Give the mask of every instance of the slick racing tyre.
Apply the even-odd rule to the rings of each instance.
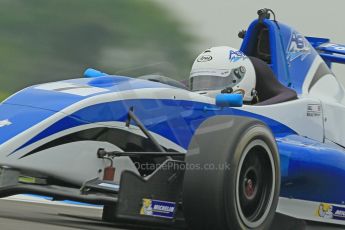
[[[243,117],[225,116],[218,116],[207,120],[198,128],[191,142],[186,158],[186,170],[183,185],[183,209],[186,221],[190,229],[197,230],[207,230],[268,229],[273,219],[278,202],[280,187],[280,164],[278,151],[275,140],[269,128],[258,120]]]
[[[104,205],[102,215],[102,221],[115,223],[116,221],[117,223],[117,220],[115,215],[116,211],[116,206],[114,205]]]

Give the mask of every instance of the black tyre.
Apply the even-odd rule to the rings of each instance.
[[[116,206],[106,205],[104,205],[102,215],[102,221],[115,223],[116,222],[117,222],[115,215],[116,211]]]
[[[267,126],[258,120],[243,117],[223,116],[217,116],[209,119],[201,124],[191,142],[186,159],[187,166],[183,187],[183,205],[184,213],[188,226],[194,230],[207,230],[268,229],[273,219],[279,198],[280,182],[279,156],[275,140],[271,132]]]

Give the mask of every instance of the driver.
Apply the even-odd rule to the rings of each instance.
[[[244,103],[251,104],[257,101],[257,93],[255,89],[256,85],[256,79],[254,67],[249,58],[243,52],[230,47],[223,46],[219,47],[214,47],[207,50],[198,56],[193,64],[189,80],[191,90],[200,94],[212,97],[215,97],[217,94],[224,93],[242,94]]]

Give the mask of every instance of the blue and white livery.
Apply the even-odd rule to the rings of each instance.
[[[240,107],[218,107],[214,98],[162,83],[122,76],[92,73],[90,78],[81,78],[37,85],[24,89],[0,103],[0,165],[22,170],[24,172],[35,172],[40,175],[77,186],[92,178],[103,178],[103,170],[110,163],[105,159],[96,158],[97,149],[106,149],[110,151],[152,151],[148,145],[148,139],[135,124],[127,127],[128,111],[133,108],[136,115],[154,138],[159,142],[160,146],[166,150],[187,153],[188,147],[195,132],[203,121],[215,116],[226,115],[248,117],[260,120],[268,126],[274,135],[279,150],[281,165],[281,189],[278,212],[294,217],[314,221],[345,225],[345,186],[343,182],[345,178],[345,90],[330,69],[331,61],[344,62],[344,46],[333,44],[318,38],[306,38],[289,26],[269,19],[253,21],[247,31],[239,53],[229,54],[229,59],[233,61],[243,58],[243,54],[263,59],[271,68],[281,84],[297,93],[298,99],[279,103],[264,105],[244,105]],[[121,173],[127,169],[139,175],[139,170],[132,158],[124,156],[115,159],[114,164],[116,169],[115,182],[119,182]],[[207,61],[210,57],[204,57],[203,61]]]

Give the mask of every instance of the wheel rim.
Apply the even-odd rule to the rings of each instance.
[[[260,140],[255,140],[247,146],[241,158],[237,173],[236,192],[236,199],[238,212],[244,224],[251,228],[255,228],[261,225],[266,219],[271,207],[273,201],[275,185],[275,178],[274,163],[271,150],[266,143]]]

